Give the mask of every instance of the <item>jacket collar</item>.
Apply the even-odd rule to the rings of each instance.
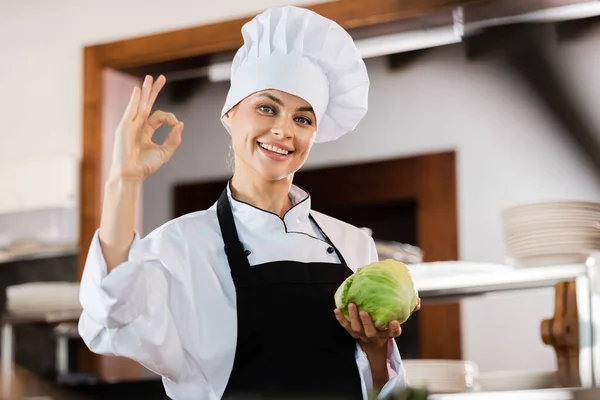
[[[301,232],[308,233],[309,219],[311,208],[311,198],[309,193],[305,190],[295,185],[291,185],[289,196],[292,202],[292,207],[282,218],[275,214],[264,210],[242,201],[237,200],[233,198],[229,182],[227,186],[227,192],[236,224],[242,224],[245,228],[253,230],[259,230],[264,233],[281,231],[286,232]]]

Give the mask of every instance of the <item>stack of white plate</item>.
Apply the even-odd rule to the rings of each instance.
[[[530,267],[556,265],[585,262],[588,256],[600,250],[600,203],[575,201],[549,202],[524,204],[510,207],[504,210],[502,214],[503,233],[508,261],[516,266]]]
[[[471,361],[453,360],[434,360],[421,359],[417,360],[403,360],[403,365],[405,372],[407,381],[409,386],[415,388],[425,388],[431,393],[455,393],[475,391],[478,390],[477,380],[479,373],[477,365]]]

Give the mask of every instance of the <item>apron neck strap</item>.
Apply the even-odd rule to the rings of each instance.
[[[228,195],[228,191],[226,187],[220,197],[217,203],[217,214],[224,243],[224,249],[230,265],[249,265],[246,251],[238,236]]]

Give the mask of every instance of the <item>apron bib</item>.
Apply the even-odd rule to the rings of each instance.
[[[268,398],[273,399],[315,399],[362,399],[361,381],[355,359],[356,341],[338,323],[333,312],[335,308],[334,293],[342,282],[352,273],[341,254],[310,215],[311,220],[331,246],[328,251],[337,253],[341,264],[319,262],[309,263],[290,261],[280,261],[250,266],[246,252],[238,236],[226,189],[220,197],[217,206],[218,219],[237,296],[237,342],[233,367],[223,398],[232,399]]]

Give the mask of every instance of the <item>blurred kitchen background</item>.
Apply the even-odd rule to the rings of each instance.
[[[564,201],[547,212],[556,213],[575,207],[586,231],[571,242],[567,233],[551,244],[559,249],[567,241],[563,256],[535,265],[560,269],[560,264],[581,264],[600,247],[600,173],[600,2],[566,0],[490,1],[372,1],[372,9],[402,10],[372,27],[359,27],[361,1],[341,0],[351,10],[344,17],[365,56],[371,80],[369,112],[357,129],[336,142],[316,145],[297,181],[313,193],[314,207],[371,231],[384,256],[400,252],[411,263],[449,261],[448,268],[490,267],[511,266],[519,256],[518,242],[512,254],[506,210],[525,203]],[[77,313],[77,281],[93,223],[99,219],[101,184],[86,192],[107,173],[113,133],[133,86],[147,73],[166,75],[168,82],[155,107],[172,112],[186,124],[183,143],[172,160],[144,183],[137,228],[144,235],[177,215],[211,206],[229,175],[229,139],[218,118],[228,87],[227,74],[231,51],[183,60],[99,69],[101,90],[84,70],[99,65],[93,57],[111,58],[109,53],[83,51],[88,47],[252,16],[271,6],[290,3],[272,0],[173,1],[169,3],[154,1],[0,0],[0,101],[3,144],[0,148],[0,302],[3,309],[2,366],[14,364],[28,389],[59,398],[119,398],[124,395],[163,398],[160,380],[137,365],[88,355],[73,329]],[[582,370],[581,352],[562,361],[559,347],[544,343],[543,320],[550,320],[562,312],[580,322],[582,305],[561,308],[573,285],[548,283],[524,290],[424,302],[424,312],[410,319],[399,342],[405,359],[458,359],[472,362],[479,374],[517,374],[534,378],[523,386],[581,386],[588,382],[577,374]],[[168,130],[159,129],[155,141],[163,141]],[[581,348],[581,331],[571,347]],[[72,394],[52,395],[59,388]],[[313,5],[318,3],[295,1],[295,5]],[[562,378],[550,379],[561,369]],[[567,374],[565,364],[576,365]],[[540,211],[529,209],[534,219]],[[467,384],[464,391],[478,390]]]

